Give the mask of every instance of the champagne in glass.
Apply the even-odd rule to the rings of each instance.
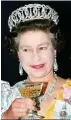
[[[32,83],[28,82],[23,82],[23,85],[19,87],[19,90],[21,94],[23,97],[27,97],[32,99],[35,100],[37,109],[39,108],[39,100],[38,99],[41,93],[42,85],[42,83],[36,83],[30,82]],[[30,118],[30,119],[34,118],[37,119],[38,118],[39,119],[43,117],[39,115],[38,116],[37,111],[30,111],[27,117],[25,118]],[[24,118],[24,117],[23,116],[23,118]]]

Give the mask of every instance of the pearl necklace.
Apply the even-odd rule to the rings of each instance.
[[[41,102],[46,99],[50,96],[56,84],[57,78],[55,78],[49,87],[46,91],[46,92],[43,96],[39,97],[39,101]]]

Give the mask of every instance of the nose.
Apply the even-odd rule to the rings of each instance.
[[[38,51],[34,51],[33,54],[33,56],[32,57],[34,62],[38,62],[41,58],[41,56],[40,56]]]

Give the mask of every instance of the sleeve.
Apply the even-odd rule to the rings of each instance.
[[[2,114],[9,108],[13,101],[17,98],[21,98],[22,97],[19,91],[17,90],[19,89],[14,86],[12,88],[9,83],[6,81],[1,81],[1,114]]]
[[[63,119],[61,118],[70,119],[71,117],[71,80],[69,79],[68,78],[63,86],[63,90],[60,91],[57,97],[56,103],[54,109],[54,116],[56,119],[60,119],[58,118]]]
[[[66,84],[64,86],[63,96],[64,100],[65,101],[69,103],[71,106],[71,80],[69,78],[66,82]]]

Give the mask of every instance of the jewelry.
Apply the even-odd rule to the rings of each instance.
[[[22,77],[23,73],[23,69],[20,61],[19,66],[19,73]]]
[[[55,78],[49,87],[46,91],[46,93],[41,97],[39,99],[40,102],[48,98],[51,94],[51,93],[53,90],[56,84],[57,79]]]
[[[60,117],[61,119],[65,119],[67,115],[67,113],[66,108],[67,110],[66,105],[66,101],[65,104],[63,106],[61,111],[60,112]]]
[[[69,104],[71,104],[71,95],[69,99]]]
[[[23,108],[19,108],[19,112],[23,112],[24,109]]]
[[[30,21],[28,20],[44,19],[53,21],[55,25],[56,24],[57,26],[59,19],[58,21],[58,17],[59,17],[57,12],[48,5],[40,4],[30,4],[26,5],[17,9],[13,11],[11,15],[10,15],[8,20],[8,24],[10,31],[11,32],[13,28],[13,27],[17,27],[15,26],[21,22]]]
[[[56,58],[56,57],[55,55],[54,66],[54,71],[55,73],[58,69],[58,66]]]

